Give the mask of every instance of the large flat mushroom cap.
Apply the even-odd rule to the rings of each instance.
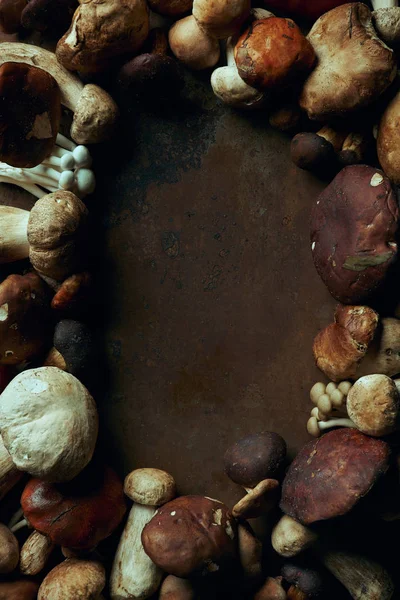
[[[291,465],[284,480],[280,507],[284,512],[304,525],[310,525],[316,522],[345,515],[355,506],[360,499],[368,493],[380,476],[384,474],[388,468],[390,449],[386,442],[368,437],[355,429],[339,429],[328,433],[303,447]]]
[[[300,99],[300,105],[307,113],[310,119],[324,120],[353,111],[370,104],[391,84],[396,74],[396,62],[394,54],[378,37],[372,23],[371,10],[363,3],[351,3],[339,6],[320,17],[308,35],[308,39],[313,46],[318,58],[318,64],[305,83]]]

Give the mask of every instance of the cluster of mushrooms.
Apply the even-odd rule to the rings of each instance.
[[[0,500],[22,485],[21,506],[7,524],[0,524],[0,600],[144,600],[153,596],[165,600],[189,600],[212,595],[220,576],[232,581],[237,597],[258,600],[302,600],[340,596],[344,589],[356,600],[391,600],[395,589],[388,571],[365,555],[338,547],[326,527],[368,508],[378,519],[399,519],[399,468],[394,439],[400,423],[400,339],[400,319],[395,304],[381,302],[397,273],[399,208],[393,185],[400,184],[400,144],[397,131],[400,114],[396,53],[400,45],[400,9],[396,0],[372,0],[372,6],[340,0],[265,0],[265,8],[252,8],[250,0],[0,0],[0,182],[20,186],[36,199],[31,211],[1,205],[0,263],[17,267],[0,285]],[[83,316],[90,306],[92,281],[87,248],[88,210],[83,200],[96,190],[90,145],[109,141],[118,126],[119,108],[145,101],[159,102],[180,92],[184,85],[183,65],[192,70],[212,69],[211,85],[216,97],[232,108],[268,111],[271,126],[296,134],[291,143],[291,157],[298,166],[333,178],[311,208],[311,251],[317,272],[338,304],[332,323],[316,335],[313,350],[316,363],[328,381],[315,383],[309,395],[314,405],[306,428],[313,437],[288,467],[286,443],[276,432],[253,433],[236,442],[224,455],[224,469],[229,478],[243,489],[243,496],[231,509],[218,500],[201,496],[179,496],[172,475],[156,468],[136,468],[122,481],[97,453],[98,413],[90,389],[90,372],[96,360],[95,343]],[[272,533],[262,545],[247,521],[266,516]],[[116,541],[112,561],[105,559],[102,545],[113,536]],[[313,23],[308,36],[291,18]],[[280,567],[270,567],[264,554],[273,553]]]

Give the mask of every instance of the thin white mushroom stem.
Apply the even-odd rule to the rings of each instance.
[[[7,526],[10,530],[20,521],[23,516],[23,512],[22,508],[19,508],[14,514],[11,518]]]
[[[23,519],[17,523],[11,528],[9,529],[13,532],[11,533],[15,533],[25,527],[28,527],[29,525],[26,519]]]
[[[390,8],[399,6],[398,0],[371,0],[372,5],[374,10],[380,9],[383,8]]]
[[[63,135],[59,133],[56,140],[56,144],[62,148],[70,152],[73,152],[77,145],[72,141]]]
[[[355,424],[351,419],[347,418],[334,418],[324,421],[318,420],[318,418],[314,416],[309,418],[307,425],[307,430],[310,435],[314,437],[319,437],[322,432],[334,427],[338,427],[357,428]]]

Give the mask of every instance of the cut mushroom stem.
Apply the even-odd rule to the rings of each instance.
[[[34,576],[41,572],[45,567],[55,547],[55,546],[47,536],[43,535],[37,531],[34,531],[28,538],[23,545],[20,552],[20,572],[27,576]]]
[[[0,500],[19,482],[22,477],[22,472],[18,470],[15,466],[13,461],[10,455],[4,445],[1,435],[0,436]]]

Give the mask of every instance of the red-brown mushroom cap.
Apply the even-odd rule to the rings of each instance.
[[[257,89],[264,90],[269,90],[284,86],[291,85],[306,77],[313,68],[316,58],[313,48],[309,42],[304,36],[298,26],[291,19],[273,17],[253,21],[249,27],[240,37],[235,48],[235,60],[240,75],[247,84]]]
[[[388,270],[396,258],[398,250],[396,238],[400,213],[397,201],[389,180],[381,171],[365,165],[354,165],[343,169],[320,195],[312,210],[311,221],[311,248],[316,269],[333,297],[345,304],[358,304],[366,300],[383,282]]]
[[[55,544],[68,548],[79,550],[91,549],[113,532],[120,523],[126,511],[122,482],[112,469],[106,466],[104,470],[96,469],[92,466],[85,470],[73,481],[65,484],[53,484],[37,479],[31,479],[26,486],[21,497],[21,505],[25,517],[31,526],[51,539]]]
[[[145,551],[154,563],[168,573],[180,577],[186,577],[196,574],[205,574],[218,571],[231,561],[235,554],[236,542],[236,524],[227,507],[222,503],[207,497],[195,496],[182,496],[166,504],[159,509],[153,518],[145,527],[142,534],[142,541]]]
[[[357,503],[360,499],[368,493],[375,483],[387,470],[390,452],[388,444],[381,440],[371,438],[354,429],[340,429],[330,432],[303,447],[289,468],[282,487],[281,509],[290,516],[305,525],[347,514]]]
[[[21,26],[21,15],[29,0],[0,0],[0,32],[8,34],[17,33]]]
[[[0,67],[0,160],[16,167],[33,167],[41,163],[50,153],[55,143],[59,128],[61,113],[61,96],[57,82],[50,74],[43,70],[26,64],[7,62]]]

